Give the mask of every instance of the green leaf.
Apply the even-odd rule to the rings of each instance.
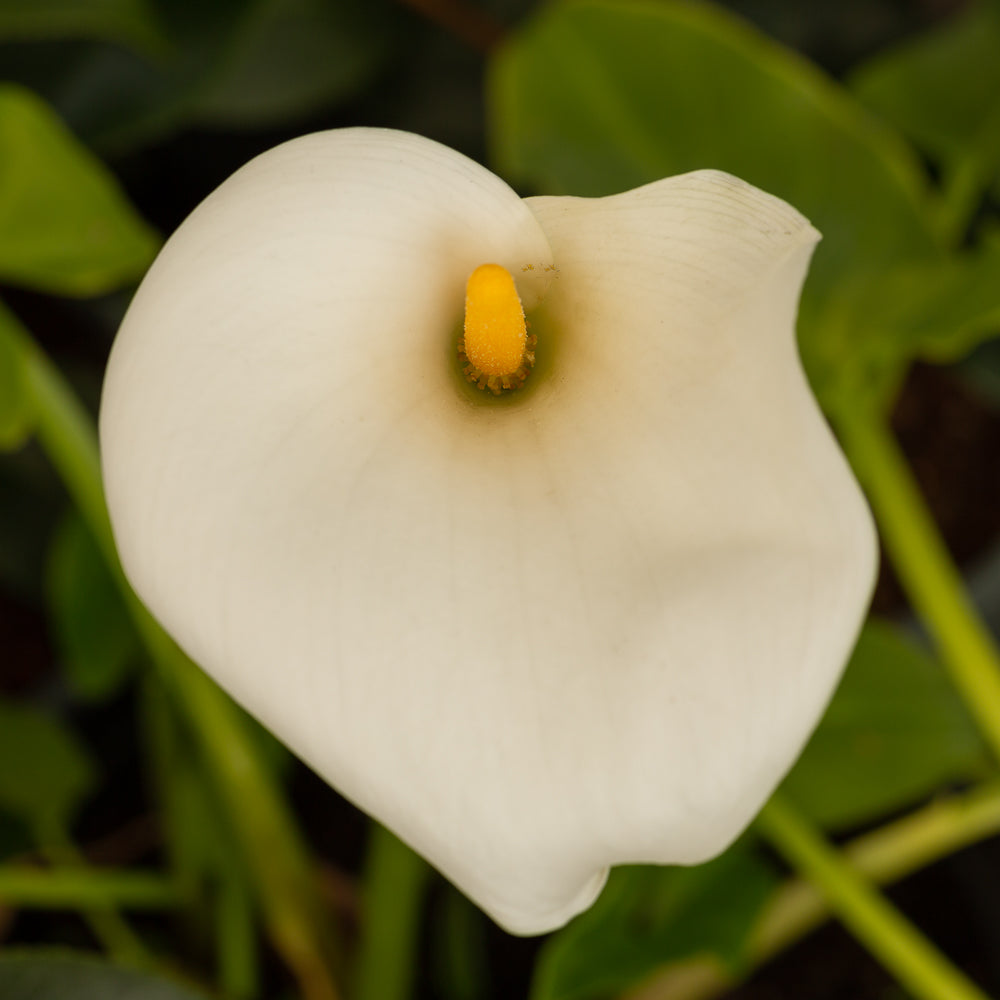
[[[1000,411],[1000,339],[994,339],[981,345],[960,367],[959,374],[966,387],[971,391],[977,402],[984,404],[996,413]],[[1000,562],[988,558],[987,565],[991,567],[996,566],[998,583],[996,593],[1000,594]]]
[[[823,232],[803,297],[800,320],[803,356],[815,385],[829,399],[844,398],[856,406],[859,391],[882,392],[907,358],[884,352],[868,317],[883,298],[882,284],[892,267],[941,260],[941,240],[930,221],[931,194],[914,154],[898,136],[866,112],[847,91],[811,65],[710,3],[567,0],[546,5],[497,55],[491,73],[492,143],[500,169],[517,181],[548,194],[607,195],[670,175],[706,167],[722,168],[792,203]]]
[[[48,567],[49,610],[64,669],[76,693],[86,700],[101,700],[115,694],[126,679],[138,653],[138,641],[117,587],[93,538],[78,514],[73,512],[63,520],[54,537]]]
[[[809,818],[828,828],[843,829],[863,824],[920,801],[943,785],[975,776],[985,759],[985,750],[978,734],[940,664],[895,628],[874,622],[865,627],[840,686],[822,722],[782,789]]]
[[[65,829],[78,808],[91,792],[96,782],[95,768],[85,747],[55,718],[30,706],[0,700],[0,760],[17,765],[0,767],[0,807],[27,822],[32,829],[44,836],[48,831]],[[0,996],[7,997],[1,988]]]
[[[0,304],[0,451],[14,450],[24,443],[31,432],[33,424],[33,408],[27,374],[27,365],[16,338],[17,320]]]
[[[487,993],[490,980],[490,966],[486,935],[487,920],[481,911],[456,889],[446,883],[436,900],[431,921],[430,964],[434,993],[443,1000],[478,1000]]]
[[[0,995],[6,1000],[125,1000],[206,1000],[206,996],[176,982],[112,964],[88,955],[53,949],[23,949],[0,956]]]
[[[282,125],[290,116],[302,116],[357,91],[366,83],[388,52],[388,37],[378,4],[360,0],[256,0],[233,31],[218,66],[193,107],[198,120],[238,126]]]
[[[79,143],[41,100],[20,87],[0,84],[0,280],[61,294],[92,295],[107,292],[139,277],[150,263],[158,245],[151,229],[139,218],[102,164]]]
[[[94,148],[117,153],[156,141],[187,125],[233,128],[287,127],[296,120],[329,108],[355,95],[386,62],[394,47],[398,10],[387,0],[175,0],[160,9],[171,50],[167,56],[153,60],[109,44],[77,45],[69,66],[26,67],[22,73],[59,103],[76,129]]]
[[[0,587],[8,597],[29,606],[40,604],[43,596],[42,570],[54,524],[65,508],[65,492],[39,448],[23,448],[18,451],[5,455],[0,463]],[[8,649],[0,652],[0,663],[6,666],[11,654]],[[32,629],[29,621],[23,625],[30,634]]]
[[[960,359],[980,343],[1000,334],[1000,231],[987,230],[974,248],[957,252],[937,265],[916,265],[897,269],[887,276],[882,303],[890,311],[882,326],[888,343],[896,342],[901,350],[911,349],[927,360],[938,363],[948,363]],[[878,323],[878,308],[872,312],[872,319]]]
[[[165,41],[157,25],[155,14],[146,0],[25,0],[0,0],[0,39],[21,41],[84,37],[108,39],[155,53],[163,53]]]
[[[1000,5],[993,3],[974,4],[948,23],[881,53],[855,71],[848,83],[860,99],[907,135],[923,150],[940,161],[953,162],[971,155],[981,156],[995,167],[1000,160],[1000,52]]]
[[[779,879],[747,841],[742,841],[714,861],[694,868],[627,867],[614,870],[597,904],[547,941],[540,955],[530,993],[531,1000],[604,1000],[633,986],[669,960],[710,953],[735,972],[741,967],[746,938],[763,906]]]

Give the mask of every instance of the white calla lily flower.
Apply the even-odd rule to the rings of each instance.
[[[113,349],[99,425],[109,506],[124,566],[139,595],[189,654],[330,783],[417,849],[508,930],[524,934],[552,930],[592,903],[611,863],[698,863],[720,852],[744,829],[795,759],[833,691],[868,600],[876,561],[873,529],[865,503],[805,383],[792,332],[800,288],[818,233],[787,204],[719,171],[697,171],[608,198],[520,197],[483,167],[427,139],[384,130],[351,129],[306,136],[257,157],[214,192],[171,237],[135,297]],[[514,280],[469,288],[469,313],[527,315],[520,377],[507,362],[462,376],[484,352],[460,341],[467,280],[482,264],[498,264]]]

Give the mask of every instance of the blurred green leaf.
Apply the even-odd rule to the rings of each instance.
[[[981,345],[960,367],[959,374],[966,387],[971,390],[976,400],[994,411],[1000,411],[1000,339],[994,339]],[[995,602],[998,613],[1000,613],[1000,599]],[[997,577],[1000,582],[1000,572]]]
[[[205,995],[173,981],[115,965],[88,955],[53,949],[24,949],[0,956],[0,995],[5,1000],[124,1000],[206,1000]]]
[[[23,354],[14,335],[17,320],[0,304],[0,451],[12,450],[23,444],[31,432],[33,421],[32,403],[27,378],[27,369]]]
[[[625,190],[662,177],[708,166],[723,169],[789,201],[811,219],[823,234],[803,296],[800,322],[803,356],[815,385],[827,399],[841,398],[856,406],[860,392],[883,393],[907,359],[898,338],[886,352],[868,318],[876,307],[889,314],[883,289],[887,274],[898,266],[938,262],[944,256],[939,235],[931,225],[932,197],[917,159],[900,137],[867,113],[849,93],[810,64],[712,4],[633,0],[565,0],[547,5],[498,54],[492,68],[491,127],[496,160],[504,174],[547,194],[603,195]]]
[[[154,60],[109,44],[81,46],[41,74],[24,67],[26,78],[47,90],[77,131],[97,149],[119,153],[156,141],[185,126],[205,125],[217,128],[287,128],[295,121],[355,95],[386,61],[394,46],[399,12],[389,0],[213,0],[175,0],[161,7],[163,30],[170,43],[170,55]]]
[[[940,161],[952,164],[973,156],[987,175],[982,178],[985,184],[1000,163],[1000,5],[994,3],[976,3],[947,23],[879,54],[855,71],[848,83],[860,99],[911,138],[921,149]]]
[[[48,568],[49,611],[64,668],[75,692],[84,700],[101,700],[115,694],[127,678],[138,654],[138,641],[116,584],[109,573],[101,553],[80,516],[74,511],[64,518],[53,539]]]
[[[822,722],[782,789],[808,817],[828,828],[842,829],[862,824],[919,801],[945,784],[974,776],[986,757],[982,741],[943,669],[931,656],[893,627],[875,622],[866,625],[842,682]]]
[[[714,861],[692,868],[631,867],[615,869],[597,904],[547,941],[540,955],[530,993],[531,1000],[604,1000],[635,985],[668,960],[709,953],[736,972],[740,968],[746,939],[761,908],[779,881],[777,876],[748,841],[741,841]]]
[[[224,56],[194,106],[198,120],[240,126],[280,125],[290,116],[305,115],[362,88],[388,52],[387,20],[379,12],[379,4],[354,0],[260,0],[250,5],[228,40]]]
[[[31,706],[0,700],[0,759],[6,763],[0,770],[0,807],[26,821],[32,829],[42,834],[52,830],[62,830],[68,826],[74,813],[91,792],[96,782],[95,768],[85,747],[55,718]],[[7,997],[1,988],[0,996]]]
[[[44,102],[20,87],[0,84],[0,280],[61,294],[92,295],[109,291],[141,276],[156,252],[157,240],[150,228],[138,217],[105,167],[74,138]]]
[[[889,314],[881,325],[888,344],[897,343],[900,350],[913,349],[930,362],[947,363],[961,358],[982,342],[1000,334],[1000,231],[986,230],[975,248],[956,252],[942,263],[898,268],[887,276],[883,301]],[[878,324],[879,309],[875,308],[871,317]]]
[[[139,48],[152,53],[164,52],[165,41],[148,0],[0,0],[0,40],[37,40],[78,37],[104,38]]]
[[[37,448],[29,446],[3,456],[0,462],[0,587],[8,594],[29,605],[41,604],[43,597],[42,569],[54,524],[65,508],[65,495],[49,464]]]

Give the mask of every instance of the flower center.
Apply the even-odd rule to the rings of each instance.
[[[459,344],[459,353],[464,363],[463,370],[469,381],[498,395],[505,390],[517,388],[523,384],[534,362],[534,337],[528,335],[524,312],[511,274],[502,266],[493,263],[480,265],[468,278],[466,289],[464,335]]]

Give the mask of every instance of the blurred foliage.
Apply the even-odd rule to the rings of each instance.
[[[53,3],[60,16],[47,19],[26,13],[20,30],[13,26],[17,18],[12,12],[6,33],[0,19],[0,36],[30,36],[29,26],[41,21],[48,25],[48,37],[62,39],[63,45],[35,48],[34,58],[14,66],[22,80],[46,96],[96,148],[120,151],[157,140],[185,126],[258,128],[289,123],[356,94],[391,56],[396,43],[396,29],[389,0],[246,0],[147,0],[146,4],[106,1],[99,5],[103,17],[80,17],[78,3]]]
[[[31,4],[19,0],[0,0],[0,40],[30,41],[74,37],[108,39],[154,53],[161,53],[166,45],[155,10],[147,0],[32,0]]]
[[[186,986],[144,973],[116,966],[91,958],[52,950],[40,954],[16,953],[0,956],[0,995],[6,1000],[64,1000],[68,997],[78,1000],[206,1000],[205,995]]]
[[[24,360],[13,339],[14,320],[0,305],[0,451],[16,449],[25,442],[32,429],[31,397],[27,383],[27,372]]]
[[[155,254],[159,242],[133,209],[102,162],[79,145],[52,111],[34,95],[18,86],[0,86],[0,163],[4,164],[0,189],[0,280],[65,295],[93,295],[118,287],[142,274]]]
[[[96,786],[95,766],[87,749],[57,718],[39,708],[0,700],[0,760],[18,764],[0,768],[0,807],[21,819],[34,830],[44,835],[68,828],[77,811]]]
[[[1000,61],[995,56],[1000,47],[1000,3],[988,2],[971,5],[951,23],[879,54],[854,72],[847,82],[860,99],[914,142],[915,146],[942,166],[946,186],[957,184],[966,185],[972,198],[994,182],[1000,165]]]
[[[93,538],[78,514],[73,512],[65,517],[53,536],[47,574],[48,606],[55,639],[67,680],[76,696],[85,701],[105,699],[119,692],[139,654],[138,641],[116,585]]]
[[[114,169],[136,190],[154,189],[146,215],[173,199],[185,211],[218,180],[217,150],[244,158],[299,130],[360,123],[411,128],[481,155],[488,147],[500,173],[529,193],[601,195],[702,166],[726,169],[796,204],[823,232],[800,310],[800,342],[807,370],[830,416],[858,407],[889,408],[912,361],[953,362],[996,336],[1000,323],[1000,3],[977,4],[854,65],[843,83],[722,7],[674,0],[493,0],[478,7],[480,36],[514,25],[489,55],[389,0],[0,0],[0,129],[0,313],[0,510],[0,594],[28,603],[49,628],[38,641],[57,668],[23,699],[0,699],[0,761],[18,763],[0,768],[0,855],[21,854],[49,834],[69,834],[99,791],[100,753],[76,734],[76,718],[116,709],[137,720],[143,786],[158,811],[165,866],[190,895],[178,959],[232,998],[260,996],[262,975],[252,877],[173,691],[145,669],[133,625],[97,545],[30,443],[36,417],[23,344],[26,323],[59,353],[96,372],[110,339],[118,304],[92,298],[134,285],[152,259],[160,239],[126,195]],[[805,814],[834,834],[866,827],[987,772],[983,743],[935,658],[911,636],[882,621],[867,625],[831,707],[782,790]],[[544,944],[536,969],[531,1000],[598,1000],[635,987],[668,961],[707,954],[733,977],[746,972],[748,938],[783,881],[751,833],[716,861],[691,869],[630,867],[614,871],[598,904]],[[189,988],[87,959],[51,955],[0,957],[0,997],[191,1000]],[[451,1000],[489,996],[492,957],[486,920],[464,898],[447,888],[430,910],[431,977],[438,995]],[[248,719],[244,732],[277,776],[289,770],[289,753]],[[997,383],[996,341],[979,348],[968,368],[985,387]],[[80,298],[70,314],[50,296]],[[795,20],[825,15],[794,5]],[[483,74],[487,81],[487,116],[479,108]]]
[[[894,628],[874,620],[865,627],[833,701],[798,762],[782,788],[803,811],[822,826],[836,830],[852,829],[922,800],[940,788],[967,782],[988,768],[986,749],[978,732],[942,667],[920,646]]]
[[[693,954],[711,954],[736,973],[741,967],[744,946],[755,919],[780,879],[760,853],[740,842],[720,857],[695,868],[625,867],[613,870],[606,888],[595,905],[547,943],[538,962],[530,1000],[595,1000],[615,996],[640,982],[662,963]]]

